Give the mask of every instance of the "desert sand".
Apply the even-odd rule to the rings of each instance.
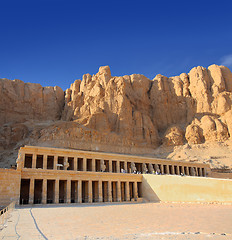
[[[174,203],[145,203],[137,204],[126,203],[124,204],[91,204],[54,206],[24,207],[16,209],[12,212],[7,224],[0,232],[1,239],[52,239],[56,240],[77,239],[232,239],[232,205],[198,204]]]

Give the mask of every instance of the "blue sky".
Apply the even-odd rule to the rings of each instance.
[[[86,73],[95,74],[101,65],[109,65],[113,76],[117,76],[135,73],[143,74],[152,80],[159,73],[169,77],[190,71],[193,67],[200,65],[206,67],[212,64],[226,64],[232,71],[232,1],[211,1],[205,0],[197,1],[154,1],[125,1],[111,1],[45,0],[16,1],[8,0],[0,0],[0,7],[1,14],[0,29],[0,78],[20,79],[26,82],[39,83],[43,86],[59,86],[65,90],[76,79],[82,79],[82,75]]]

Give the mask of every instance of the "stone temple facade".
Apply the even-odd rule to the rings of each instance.
[[[29,146],[20,148],[17,163],[18,184],[16,184],[20,190],[14,197],[19,204],[38,204],[81,203],[106,202],[142,201],[143,195],[143,174],[168,175],[195,176],[202,177],[210,176],[211,172],[209,165],[205,164],[166,160],[128,155],[106,153],[65,149]]]

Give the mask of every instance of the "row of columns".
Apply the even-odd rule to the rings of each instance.
[[[152,173],[152,172],[157,170],[157,165],[161,174],[173,174],[180,175],[181,173],[186,175],[197,176],[206,176],[206,171],[204,168],[179,165],[169,165],[159,164],[143,163],[139,163],[142,164],[142,173],[145,173],[147,168],[149,170],[148,172]],[[108,172],[113,172],[113,165],[112,167],[113,161],[117,162],[116,163],[116,173],[121,173],[120,162],[123,163],[123,169],[126,173],[130,170],[128,168],[127,170],[127,165],[128,161],[124,161],[116,160],[107,160],[109,166],[108,168]],[[100,162],[100,171],[104,172],[106,167],[105,162],[105,160],[99,159],[91,159],[91,171],[95,172],[96,170],[96,161],[99,160]],[[78,157],[73,157],[73,169],[74,171],[78,171]],[[82,160],[82,171],[87,171],[87,158],[81,158]],[[63,168],[65,171],[69,167],[68,158],[69,157],[64,157],[64,164]],[[47,169],[47,159],[48,155],[43,155],[43,169]],[[52,156],[54,157],[53,162],[53,169],[57,169],[58,160],[58,156]],[[36,161],[37,155],[33,153],[32,160],[32,168],[36,168]],[[132,162],[128,162],[133,165],[136,163]],[[171,167],[171,171],[170,169],[169,167]],[[132,173],[133,171],[131,167]],[[176,166],[176,171],[175,169]]]
[[[129,181],[121,181],[117,180],[119,181],[104,181],[107,182],[107,195],[108,197],[107,202],[112,202],[112,182],[116,182],[117,199],[117,203],[122,201],[122,197],[121,192],[122,194],[121,182],[125,183],[125,199],[126,201],[130,201],[130,190]],[[73,181],[78,184],[75,188],[78,190],[74,192],[77,196],[74,197],[78,199],[78,203],[82,203],[82,182],[83,180],[76,180],[78,181]],[[34,188],[35,184],[35,180],[34,178],[30,178],[29,195],[29,204],[33,204],[34,202],[34,194],[35,190]],[[43,179],[42,186],[42,204],[46,204],[47,202],[47,179]],[[67,185],[66,186],[66,203],[71,203],[71,180],[70,179],[66,180],[65,180]],[[59,202],[59,179],[55,179],[54,196],[54,203],[58,204]],[[89,181],[84,180],[86,182],[88,182],[88,202],[91,203],[93,198],[92,180],[87,180]],[[98,202],[103,202],[103,196],[102,187],[103,181],[99,179],[98,184]],[[137,182],[132,182],[133,184],[133,198],[136,200],[138,197],[138,189]]]

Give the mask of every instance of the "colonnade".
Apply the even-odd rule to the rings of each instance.
[[[106,181],[102,180],[87,180],[83,179],[79,180],[65,179],[67,180],[57,179],[41,179],[32,178],[28,179],[22,179],[21,183],[20,204],[30,204],[43,203],[41,204],[54,203],[56,204],[61,203],[82,203],[89,202],[87,203],[98,202],[111,202],[132,201],[136,201],[138,197],[142,197],[141,190],[141,182],[133,181],[109,180]]]
[[[203,166],[203,164],[195,164],[183,162],[164,161],[160,160],[151,161],[147,160],[147,162],[141,161],[133,161],[133,157],[131,160],[123,160],[123,158],[118,160],[108,159],[110,160],[101,159],[76,156],[74,157],[54,155],[40,154],[25,154],[23,160],[23,168],[41,169],[50,170],[48,169],[59,170],[86,171],[98,172],[127,173],[135,173],[166,174],[179,175],[200,176],[205,177],[207,174],[206,167]]]

